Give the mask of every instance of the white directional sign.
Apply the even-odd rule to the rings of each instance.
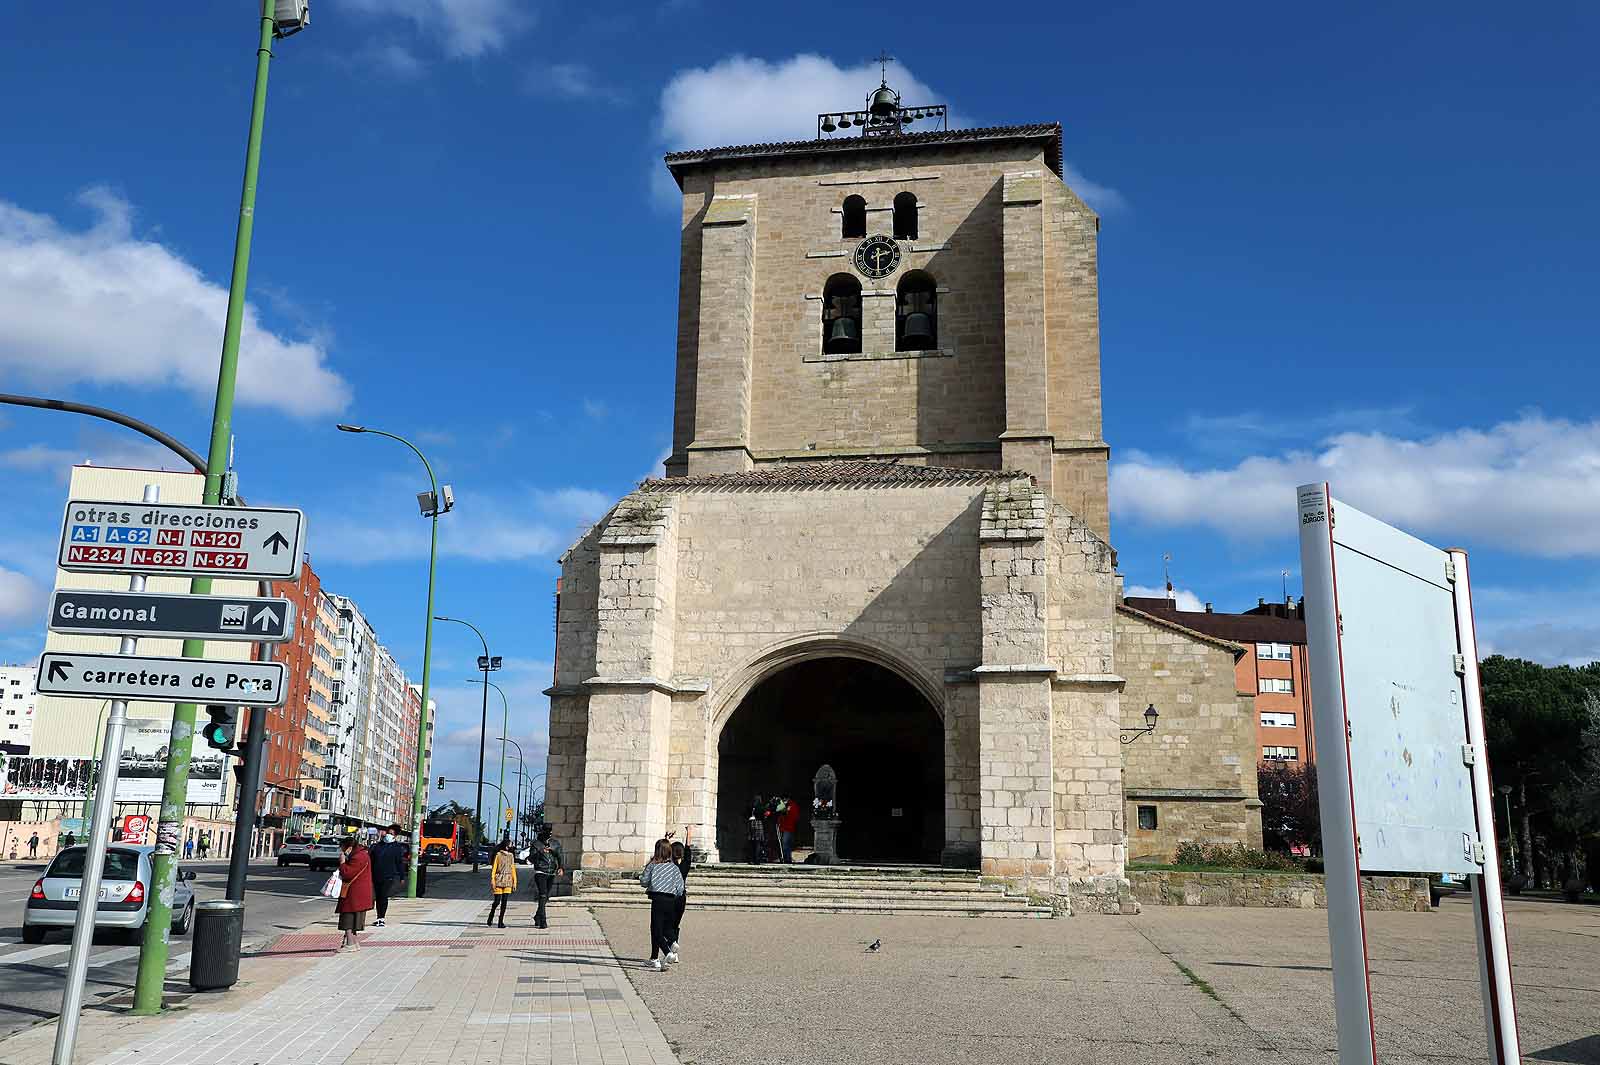
[[[58,560],[59,567],[73,572],[122,572],[198,576],[222,576],[298,580],[304,541],[304,514],[295,509],[201,506],[72,500],[67,504]]]
[[[284,704],[286,691],[286,665],[274,662],[232,662],[171,657],[150,657],[72,652],[46,652],[40,659],[37,689],[40,694],[103,699],[133,699],[257,706],[276,706]]]
[[[62,590],[53,593],[48,625],[51,630],[65,633],[161,637],[275,643],[290,640],[294,632],[293,603],[287,599],[231,596],[179,595],[116,591]]]

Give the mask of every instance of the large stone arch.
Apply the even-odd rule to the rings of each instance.
[[[721,860],[743,861],[744,845],[733,843],[742,831],[733,827],[744,815],[722,807],[751,793],[774,794],[757,786],[745,792],[735,782],[749,775],[750,759],[739,759],[724,766],[723,759],[744,744],[774,695],[773,685],[813,683],[839,669],[841,683],[856,691],[861,680],[876,675],[883,691],[900,716],[898,726],[886,718],[880,738],[851,725],[870,719],[834,705],[834,765],[845,769],[851,761],[851,747],[859,762],[862,744],[888,746],[896,736],[908,753],[919,748],[911,737],[920,735],[920,755],[889,765],[872,756],[868,763],[885,766],[885,773],[849,772],[840,794],[853,784],[859,797],[878,778],[916,765],[905,793],[907,802],[879,799],[878,805],[905,807],[906,820],[887,821],[874,827],[866,807],[845,827],[843,853],[848,859],[937,861],[948,849],[953,740],[949,733],[953,725],[943,680],[896,648],[848,633],[820,631],[789,637],[766,646],[730,670],[703,695],[705,771],[702,785],[707,839]],[[771,732],[759,742],[777,744],[756,759],[778,774],[760,778],[804,804],[810,800],[809,781],[815,766],[806,762],[803,776],[796,776],[797,764],[776,752],[796,750]],[[810,835],[807,817],[801,831],[802,846]],[[889,837],[899,835],[902,846],[897,847]],[[742,728],[728,727],[738,718]],[[739,717],[741,710],[758,718]],[[802,699],[800,706],[819,705]]]

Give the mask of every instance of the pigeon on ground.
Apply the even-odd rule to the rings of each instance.
[[[873,953],[880,950],[882,943],[881,939],[876,939],[866,947],[866,952]]]

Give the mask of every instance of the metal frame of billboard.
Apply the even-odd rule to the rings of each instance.
[[[1299,486],[1297,497],[1313,710],[1319,757],[1320,801],[1340,1065],[1375,1065],[1377,1059],[1361,893],[1363,811],[1369,815],[1371,850],[1391,866],[1422,871],[1456,871],[1465,864],[1471,885],[1490,1062],[1505,1065],[1521,1061],[1502,904],[1466,551],[1437,549],[1335,499],[1326,483]],[[1417,767],[1424,765],[1442,794],[1412,797],[1403,789],[1418,781]],[[1465,825],[1472,829],[1453,856],[1439,844]],[[1395,743],[1385,748],[1369,740],[1397,729]],[[1445,765],[1446,736],[1460,761]],[[1383,758],[1404,756],[1385,773]],[[1393,692],[1389,704],[1374,699],[1377,692]],[[1399,646],[1378,647],[1373,633]],[[1449,659],[1440,661],[1439,647],[1449,647]],[[1395,828],[1395,840],[1376,838]]]

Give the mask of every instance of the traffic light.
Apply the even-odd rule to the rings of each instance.
[[[446,786],[446,778],[442,775],[438,777],[437,790],[443,790]]]
[[[208,705],[206,709],[209,719],[204,731],[205,739],[210,747],[217,750],[229,751],[234,747],[238,713],[236,706]]]

